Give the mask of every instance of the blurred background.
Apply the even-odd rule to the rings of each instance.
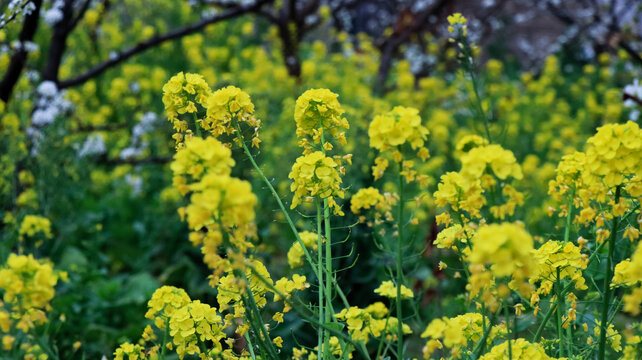
[[[381,0],[0,0],[0,264],[13,252],[33,253],[37,257],[51,259],[57,268],[69,272],[69,281],[58,286],[46,332],[63,359],[109,357],[119,342],[138,339],[143,328],[146,303],[153,291],[162,284],[184,287],[192,297],[215,304],[215,294],[207,282],[208,269],[203,265],[200,250],[191,246],[176,210],[185,202],[172,186],[169,163],[175,150],[171,126],[163,113],[162,85],[180,71],[201,73],[213,89],[233,84],[250,93],[263,125],[257,160],[288,205],[291,198],[287,173],[300,150],[296,145],[293,116],[294,100],[307,88],[324,87],[338,93],[351,125],[347,150],[356,156],[343,182],[355,189],[370,186],[373,157],[367,154],[367,125],[374,115],[400,105],[417,107],[431,135],[429,142],[432,159],[420,170],[432,178],[424,192],[431,195],[442,173],[459,167],[455,157],[457,140],[480,129],[470,110],[470,84],[458,69],[455,45],[448,41],[446,16],[459,11],[469,19],[469,38],[478,45],[478,68],[484,91],[484,104],[504,147],[513,151],[527,174],[520,186],[532,211],[517,213],[532,232],[546,236],[559,220],[547,217],[547,185],[561,156],[580,147],[598,125],[638,118],[642,95],[639,79],[642,66],[642,2],[635,0],[500,1],[427,0],[409,1]],[[417,200],[413,210],[420,222],[407,266],[425,313],[417,315],[416,322],[459,312],[464,301],[457,296],[465,282],[444,274],[436,264],[451,255],[433,248],[435,210],[429,196]],[[341,282],[354,305],[365,304],[393,261],[373,247],[367,228],[349,213],[337,227],[345,226],[341,236],[351,241],[337,245]],[[236,153],[235,175],[250,180],[261,202],[257,209],[258,247],[274,277],[289,273],[286,254],[293,240],[269,193],[254,175],[242,154]],[[37,234],[25,238],[19,233],[22,220],[31,213],[51,220],[52,236]],[[306,328],[300,321],[289,317],[275,335]],[[304,231],[309,225],[300,215],[297,225]]]

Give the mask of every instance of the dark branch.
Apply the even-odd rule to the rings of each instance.
[[[21,45],[11,58],[9,66],[4,76],[0,82],[0,100],[6,103],[9,99],[18,80],[26,64],[27,56],[27,51],[24,45],[27,42],[32,41],[38,26],[38,22],[40,15],[42,0],[34,0],[35,9],[25,17],[22,29],[18,39]]]
[[[59,69],[62,62],[62,58],[66,49],[67,43],[67,39],[73,28],[77,22],[73,20],[74,16],[73,11],[75,0],[65,0],[63,8],[62,7],[63,18],[54,25],[46,65],[42,72],[42,80],[49,81],[58,82]]]
[[[185,36],[200,30],[209,25],[225,20],[240,16],[246,13],[254,11],[262,6],[271,0],[261,0],[252,5],[238,7],[208,18],[199,21],[189,25],[152,38],[143,42],[137,44],[130,48],[119,53],[115,56],[104,62],[95,66],[83,74],[59,82],[59,88],[62,89],[79,85],[99,75],[108,69],[146,50],[154,47],[164,42]]]
[[[642,99],[639,98],[631,94],[627,93],[623,93],[623,101],[630,100],[634,101],[636,103],[641,106],[642,106]]]

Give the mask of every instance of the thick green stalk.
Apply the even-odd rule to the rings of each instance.
[[[168,340],[169,330],[169,317],[166,317],[165,324],[165,326],[163,338],[161,346],[161,353],[160,358],[161,360],[165,360],[166,349]]]
[[[196,136],[199,137],[201,137],[202,136],[201,131],[200,124],[199,126],[198,119],[196,113],[193,113],[194,123]]]
[[[256,360],[256,358],[253,346],[248,331],[247,333],[246,331],[245,336],[247,343],[247,347],[251,356],[252,360]]]
[[[403,323],[401,293],[401,287],[403,282],[402,263],[402,249],[403,239],[404,217],[404,198],[403,194],[404,190],[404,182],[403,175],[401,175],[402,165],[399,163],[399,196],[398,219],[397,253],[396,266],[397,278],[396,310],[398,321],[398,327],[397,352],[399,360],[403,360]]]
[[[318,263],[320,268],[323,261],[323,249],[322,226],[322,212],[319,198],[316,201],[316,210],[318,242]],[[323,277],[319,276],[318,279],[319,286],[318,293],[318,297],[319,323],[324,323],[324,294]],[[318,332],[318,338],[317,359],[325,359],[322,356],[325,341],[323,328],[319,325]],[[321,275],[320,271],[319,275]]]
[[[606,346],[606,338],[609,319],[608,317],[611,294],[610,284],[613,276],[613,257],[618,227],[619,217],[614,216],[613,219],[609,241],[609,244],[603,290],[603,296],[600,337],[598,351],[598,360],[605,360]],[[615,198],[614,200],[617,205],[620,199],[621,186],[616,187]]]

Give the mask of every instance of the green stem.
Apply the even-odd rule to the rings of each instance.
[[[253,346],[248,332],[247,333],[246,331],[245,336],[247,343],[247,347],[253,360],[256,360],[256,358]]]
[[[397,347],[398,359],[403,360],[403,320],[402,311],[401,288],[403,282],[402,261],[402,247],[403,239],[404,217],[404,198],[403,194],[404,190],[404,182],[403,175],[401,175],[402,165],[400,162],[399,167],[399,191],[398,224],[397,249],[396,269],[397,277],[396,311],[398,320],[398,324],[397,333],[398,331]]]
[[[567,204],[567,214],[565,232],[564,237],[564,241],[565,243],[569,241],[570,235],[570,231],[572,222],[573,206],[573,200],[575,193],[575,188],[573,188]]]
[[[560,268],[557,266],[556,271],[557,276],[555,285],[557,296],[557,312],[556,310],[557,318],[557,325],[558,337],[560,342],[559,351],[560,357],[564,357],[564,347],[563,326],[563,322],[562,318],[564,309],[565,308],[564,304],[563,293],[562,295],[563,290],[561,286],[560,277]]]
[[[241,129],[237,121],[236,124],[237,137],[246,155],[250,161],[253,167],[270,191],[277,202],[297,241],[300,245],[308,262],[319,279],[322,276],[320,262],[319,264],[315,264],[307,248],[301,239],[298,231],[278,194],[271,183],[267,178],[256,162],[248,147],[247,147],[241,133]]]
[[[504,312],[506,324],[507,336],[508,351],[509,355],[509,360],[512,360],[512,340],[511,342],[512,333],[509,320],[510,320],[509,315],[508,307],[508,303],[505,299],[504,302]]]
[[[321,210],[320,201],[317,197],[316,202],[316,216],[317,220],[318,248],[318,263],[320,267],[323,260],[323,250],[322,227],[322,215]],[[323,323],[324,319],[324,294],[323,277],[319,275],[318,280],[319,287],[318,292],[318,310],[319,323]],[[324,332],[322,327],[318,327],[318,336],[317,359],[325,359],[322,357],[322,353],[324,341]]]
[[[538,342],[543,331],[548,321],[552,316],[555,311],[556,307],[552,304],[551,304],[549,309],[545,315],[545,316],[537,330],[533,338],[532,342]]]
[[[257,326],[262,334],[264,339],[263,343],[272,359],[278,360],[279,358],[278,354],[272,342],[268,332],[262,319],[256,303],[254,297],[253,293],[249,285],[246,285],[246,292],[247,303],[249,303],[249,309],[252,314],[252,316],[257,324]],[[249,283],[246,278],[246,284],[250,284]]]
[[[165,360],[166,349],[168,340],[169,330],[169,317],[166,317],[165,324],[165,326],[163,338],[163,342],[161,345],[161,354],[160,358],[161,360]]]
[[[488,122],[488,118],[485,113],[481,100],[481,96],[480,96],[478,87],[479,85],[475,74],[475,70],[471,67],[469,74],[470,74],[477,107],[478,112],[480,117],[482,117],[485,130],[488,141],[492,144],[492,139],[490,131],[489,123]]]
[[[278,290],[271,281],[269,281],[252,267],[250,267],[253,274],[271,291],[283,299],[284,303],[290,306],[305,320],[313,324],[325,328],[323,329],[354,346],[360,353],[363,358],[370,360],[371,358],[363,342],[356,342],[349,336],[345,334],[340,330],[318,321],[313,315],[309,314],[311,311],[301,300],[293,296],[289,298]],[[298,301],[295,304],[294,300]]]
[[[619,217],[614,216],[611,229],[607,259],[603,290],[603,296],[600,337],[598,351],[598,360],[605,360],[606,346],[606,335],[609,321],[608,317],[611,292],[610,284],[613,276],[613,269],[612,269],[614,249],[617,236],[617,232]],[[617,185],[614,200],[615,204],[619,203],[620,197],[621,187]]]
[[[325,286],[326,292],[325,298],[326,302],[325,311],[325,322],[330,323],[333,318],[330,310],[333,308],[332,303],[332,288],[329,284],[333,283],[332,268],[331,237],[331,231],[330,212],[327,200],[324,200],[323,205],[324,205],[324,209],[325,241],[325,254],[326,288]],[[326,333],[324,339],[324,352],[328,353],[330,344],[329,343],[330,337],[328,333]]]
[[[194,122],[195,130],[197,137],[201,137],[202,136],[200,126],[198,122],[197,116],[196,113],[193,113]]]

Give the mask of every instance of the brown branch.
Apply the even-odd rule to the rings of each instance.
[[[631,100],[638,104],[638,105],[642,106],[642,99],[639,98],[631,94],[627,93],[623,93],[623,94],[622,101]]]
[[[27,56],[27,51],[25,48],[25,43],[33,40],[36,31],[38,26],[38,22],[40,15],[40,11],[42,4],[42,0],[32,0],[35,7],[30,14],[26,16],[18,39],[21,45],[12,56],[7,70],[4,76],[0,82],[0,100],[6,103],[9,99],[18,80],[26,64]]]
[[[185,36],[200,30],[209,25],[225,20],[240,16],[249,12],[254,11],[272,0],[261,0],[252,5],[246,6],[242,6],[196,22],[187,26],[180,28],[139,43],[130,48],[119,53],[115,56],[93,67],[83,74],[59,82],[59,88],[62,89],[79,85],[99,75],[108,69],[146,50],[161,44],[164,42]]]
[[[423,32],[431,24],[429,18],[434,15],[440,13],[450,0],[440,0],[427,9],[418,13],[414,13],[408,9],[403,10],[399,12],[397,22],[391,35],[383,39],[377,46],[381,54],[380,64],[377,73],[377,80],[374,85],[376,93],[381,93],[385,92],[385,84],[392,66],[393,60],[396,56],[401,46],[409,41],[413,35]],[[412,17],[409,25],[406,21],[408,17]]]
[[[63,18],[54,25],[46,64],[42,72],[42,80],[49,81],[58,82],[59,69],[62,62],[62,58],[66,49],[67,43],[67,39],[77,22],[73,20],[73,9],[75,0],[65,0],[63,8],[62,7]]]

